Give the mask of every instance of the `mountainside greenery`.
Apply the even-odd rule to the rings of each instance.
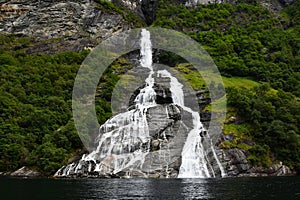
[[[240,123],[228,123],[224,125],[224,134],[234,134],[235,140],[221,143],[222,148],[231,148],[235,147],[247,150],[249,154],[248,159],[255,165],[269,166],[273,162],[281,161],[296,170],[300,170],[300,135],[299,131],[300,115],[300,0],[284,9],[279,16],[258,5],[241,4],[218,4],[200,5],[195,8],[188,8],[182,5],[176,5],[169,1],[161,1],[156,14],[155,26],[178,30],[190,36],[201,44],[211,55],[223,76],[227,94],[228,104],[227,120],[233,116],[239,118]],[[29,38],[1,34],[0,39],[0,171],[13,171],[25,165],[41,170],[45,175],[51,175],[73,155],[83,147],[75,129],[71,109],[71,98],[74,80],[80,65],[89,52],[83,51],[79,53],[71,52],[59,53],[52,55],[27,55],[25,50],[33,41]],[[126,63],[123,59],[117,60],[101,79],[101,89],[100,98],[96,99],[96,108],[99,122],[103,123],[111,116],[110,99],[111,92],[120,77],[119,73],[111,73],[122,69]],[[200,89],[204,87],[200,76],[196,74],[184,64],[177,62],[177,68],[180,73],[184,71],[184,75],[194,88]],[[115,5],[100,1],[100,5],[117,12],[123,11]],[[135,16],[127,15],[128,20],[136,20]],[[248,140],[255,141],[254,145],[249,145]]]
[[[157,18],[153,25],[156,26],[178,30],[190,36],[201,44],[210,54],[221,72],[226,89],[228,101],[228,109],[227,118],[234,117],[240,117],[239,124],[226,123],[223,128],[225,134],[232,134],[236,137],[233,141],[221,143],[224,148],[240,148],[248,151],[248,159],[255,165],[268,166],[274,162],[281,160],[285,164],[296,169],[300,169],[300,137],[299,133],[300,115],[300,34],[299,17],[300,0],[286,9],[279,15],[273,13],[267,9],[257,4],[253,5],[241,3],[237,4],[218,4],[200,5],[195,8],[190,8],[176,5],[171,2],[161,4],[157,12]],[[199,86],[199,76],[193,71],[181,66],[178,71],[184,71],[184,76],[190,81],[192,86]],[[250,140],[255,141],[255,145],[248,145]]]

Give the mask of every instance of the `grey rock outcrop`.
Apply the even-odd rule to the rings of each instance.
[[[118,115],[122,121],[113,120],[112,122],[108,121],[106,125],[100,129],[99,136],[95,144],[100,144],[94,152],[90,154],[94,158],[90,159],[89,155],[87,160],[85,156],[79,161],[76,161],[60,169],[55,176],[60,177],[103,177],[107,178],[124,177],[174,178],[178,176],[180,167],[182,163],[181,156],[188,135],[194,126],[192,113],[173,103],[170,87],[170,78],[158,75],[155,78],[154,88],[156,95],[156,105],[152,107],[147,108],[145,116],[147,125],[143,124],[143,128],[147,127],[147,131],[149,135],[147,140],[137,139],[135,134],[139,135],[139,132],[134,132],[134,128],[127,131],[126,127],[132,122],[142,121],[144,119],[141,114],[137,114],[142,117],[134,118],[129,112],[138,113],[134,100],[141,90],[145,85],[136,90],[130,99],[129,108],[125,113]],[[220,170],[218,161],[215,158],[215,154],[220,157],[220,151],[214,151],[212,147],[212,141],[203,128],[199,133],[204,149],[205,158],[208,164],[208,168],[212,172],[213,176],[221,176],[222,172]],[[195,100],[196,97],[187,92],[186,100]],[[128,134],[133,138],[128,140]],[[155,66],[159,68],[164,66]],[[107,154],[108,151],[113,153]],[[109,136],[105,136],[107,132]],[[142,128],[141,132],[145,131]]]
[[[130,10],[143,21],[147,22],[146,23],[146,24],[151,25],[154,20],[155,20],[156,14],[156,10],[159,4],[159,1],[157,0],[109,0],[116,5],[120,5],[125,7]]]
[[[24,166],[23,167],[15,171],[8,175],[11,175],[9,176],[20,177],[37,177],[41,176],[41,173],[37,171],[30,169]]]
[[[224,150],[225,154],[225,160],[227,160],[227,174],[228,176],[239,177],[249,177],[270,176],[286,176],[295,175],[295,172],[293,171],[288,167],[284,165],[280,162],[272,165],[273,166],[267,167],[257,167],[252,165],[247,159],[247,152],[243,150],[235,148],[234,149]]]
[[[57,49],[79,51],[85,48],[92,47],[97,43],[111,36],[116,33],[121,32],[130,28],[130,24],[126,21],[122,15],[116,12],[105,12],[98,8],[99,6],[96,2],[88,0],[68,1],[64,0],[50,1],[26,0],[6,0],[0,6],[0,31],[3,33],[11,33],[22,36],[31,37],[37,40],[45,40],[54,39],[52,41],[30,49],[28,53],[35,53],[37,50],[41,52],[46,51],[52,53],[51,48],[54,53]]]

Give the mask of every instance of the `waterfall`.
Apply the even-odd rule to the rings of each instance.
[[[60,169],[56,174],[58,176],[67,176],[79,173],[97,173],[103,175],[115,175],[119,173],[125,172],[127,177],[131,177],[131,172],[138,169],[143,173],[146,170],[151,171],[151,166],[146,166],[152,163],[151,159],[163,157],[160,164],[160,169],[166,173],[165,177],[169,177],[169,165],[171,162],[169,143],[165,129],[158,129],[151,137],[149,132],[154,131],[149,128],[147,113],[149,109],[161,106],[156,103],[156,99],[157,95],[154,88],[161,83],[155,83],[156,77],[165,78],[169,81],[173,107],[169,107],[165,105],[164,109],[158,111],[166,113],[166,123],[166,127],[170,126],[170,122],[176,114],[181,112],[179,108],[190,114],[192,122],[192,127],[185,132],[186,140],[184,144],[182,140],[179,140],[182,145],[181,160],[181,165],[178,174],[178,178],[200,178],[215,177],[215,172],[208,159],[206,150],[202,142],[204,139],[209,141],[211,150],[223,177],[225,173],[221,164],[217,157],[213,144],[208,134],[203,139],[200,135],[201,132],[205,131],[200,119],[199,113],[186,106],[184,100],[184,96],[183,85],[168,70],[153,70],[152,49],[150,34],[146,29],[142,29],[140,41],[140,65],[145,71],[149,71],[149,75],[145,80],[145,84],[144,88],[140,89],[134,100],[134,108],[126,112],[117,114],[105,122],[99,129],[99,134],[96,139],[97,143],[97,147],[94,151],[87,155],[83,155],[81,159],[77,164],[73,163]],[[159,149],[156,156],[151,149],[153,142],[159,142]],[[162,148],[162,143],[166,143],[166,149]],[[160,124],[155,120],[155,128]],[[161,134],[163,139],[159,140],[159,134]],[[157,166],[154,161],[154,171]],[[177,158],[181,157],[176,153]],[[170,112],[172,116],[168,116]]]
[[[113,154],[114,164],[113,173],[117,173],[126,168],[130,168],[135,163],[142,167],[146,155],[149,151],[149,131],[146,116],[147,110],[148,108],[156,105],[155,98],[156,94],[153,88],[154,83],[152,63],[152,50],[150,36],[150,32],[142,28],[140,44],[141,49],[140,52],[141,56],[140,63],[141,66],[150,70],[149,75],[145,80],[146,86],[140,90],[134,101],[135,103],[135,109],[124,113],[121,113],[112,118],[100,127],[100,140],[97,149],[85,158],[85,160],[94,160],[95,155],[100,153],[100,158],[104,159]],[[96,164],[96,171],[103,171],[103,166],[100,165],[105,163]]]
[[[152,50],[150,37],[150,33],[144,28],[141,33],[140,47],[141,47],[140,53],[141,55],[140,64],[142,67],[150,70],[149,75],[145,81],[146,86],[141,90],[134,100],[135,104],[135,109],[115,115],[104,123],[99,129],[99,135],[97,139],[98,143],[96,150],[87,155],[82,157],[77,166],[76,167],[73,163],[58,171],[56,175],[61,174],[61,176],[67,176],[82,169],[82,162],[89,163],[86,171],[91,172],[99,172],[103,174],[115,174],[127,168],[142,167],[144,162],[145,157],[149,151],[150,139],[148,126],[146,118],[147,109],[156,105],[155,99],[156,95],[153,87],[154,83],[152,63]]]
[[[152,46],[150,36],[150,32],[145,29],[142,29],[141,34],[141,40],[140,44],[141,50],[140,49],[141,58],[140,63],[142,67],[144,67],[148,68],[152,71],[153,71],[152,64]]]
[[[141,56],[140,63],[142,67],[147,68],[150,70],[149,76],[145,79],[146,87],[142,89],[141,89],[140,93],[137,96],[134,102],[135,102],[137,107],[141,108],[146,106],[147,107],[155,105],[155,99],[156,95],[154,90],[153,88],[154,84],[154,80],[153,75],[154,73],[152,65],[152,48],[150,36],[150,32],[145,29],[142,29],[141,34],[141,40],[140,45],[141,49],[140,52]]]
[[[192,114],[193,128],[190,132],[184,146],[182,153],[182,162],[179,173],[178,178],[204,178],[213,176],[209,173],[208,165],[207,160],[205,156],[205,150],[202,144],[200,134],[204,129],[200,119],[199,113],[194,111],[190,108],[185,106],[184,101],[184,97],[182,87],[183,89],[183,85],[174,77],[167,71],[163,70],[164,71],[158,71],[158,74],[163,77],[169,77],[171,81],[170,84],[171,86],[170,91],[172,92],[172,96],[174,103],[182,107],[186,111]],[[215,174],[213,170],[212,174]]]

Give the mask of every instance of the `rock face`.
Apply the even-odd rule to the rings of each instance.
[[[116,33],[127,30],[134,26],[133,22],[128,22],[121,13],[107,9],[103,9],[97,1],[89,0],[70,0],[72,1],[62,0],[53,1],[47,0],[43,1],[37,0],[0,0],[0,32],[5,33],[12,33],[21,36],[32,37],[39,43],[28,48],[27,53],[45,53],[52,54],[58,51],[80,51],[86,48],[91,48],[97,45],[98,43]],[[149,26],[155,19],[156,8],[158,7],[158,0],[110,0],[116,5],[120,5],[126,8],[136,15],[141,21],[145,21]],[[263,0],[259,2],[274,11],[279,11],[285,6],[292,4],[296,0],[279,0],[269,1]],[[234,3],[237,1],[231,0],[220,0],[216,1],[202,0],[178,0],[173,3],[180,4],[184,4],[194,6],[200,3],[220,3],[227,2]]]
[[[147,24],[150,25],[151,25],[154,20],[155,20],[156,14],[156,10],[158,6],[158,0],[142,0],[141,8]]]
[[[247,154],[245,151],[235,148],[234,149],[230,149],[223,152],[225,152],[224,158],[228,161],[227,164],[226,170],[228,176],[241,177],[248,177],[269,176],[286,176],[295,175],[295,172],[294,172],[288,167],[282,164],[281,162],[273,165],[267,168],[263,167],[257,167],[253,166],[248,162],[247,158]]]
[[[116,12],[105,12],[97,8],[99,6],[96,2],[88,0],[67,1],[65,0],[49,1],[27,0],[7,0],[1,2],[0,9],[0,32],[16,34],[22,36],[32,37],[37,40],[50,39],[59,39],[59,46],[55,45],[58,41],[53,41],[49,44],[44,44],[43,46],[44,50],[50,51],[51,47],[62,48],[66,50],[80,51],[84,48],[94,46],[93,42],[97,43],[105,39],[118,32],[121,32],[130,28],[130,24],[124,20],[123,16]],[[29,52],[42,51],[40,47],[36,47]]]

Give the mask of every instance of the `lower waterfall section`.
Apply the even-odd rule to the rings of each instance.
[[[89,154],[82,157],[80,161],[73,163],[62,168],[56,173],[57,177],[130,177],[177,178],[181,161],[181,154],[185,140],[187,139],[187,135],[190,131],[190,124],[185,124],[180,117],[191,115],[175,104],[167,105],[156,105],[148,108],[144,114],[135,109],[115,116],[101,126],[100,132],[105,131],[99,134],[97,149]],[[144,120],[146,117],[146,124]]]
[[[160,77],[165,77],[170,79],[170,89],[174,103],[180,106],[184,110],[190,113],[192,117],[191,120],[193,124],[192,130],[189,133],[182,152],[182,163],[179,171],[178,178],[204,178],[215,177],[216,173],[210,163],[210,159],[206,155],[205,149],[202,143],[202,140],[209,140],[210,147],[213,153],[213,156],[218,165],[222,177],[225,176],[224,170],[217,156],[212,142],[207,132],[204,128],[201,122],[199,113],[184,105],[183,85],[173,76],[166,70],[161,70],[157,72]],[[204,131],[207,134],[203,135]]]

